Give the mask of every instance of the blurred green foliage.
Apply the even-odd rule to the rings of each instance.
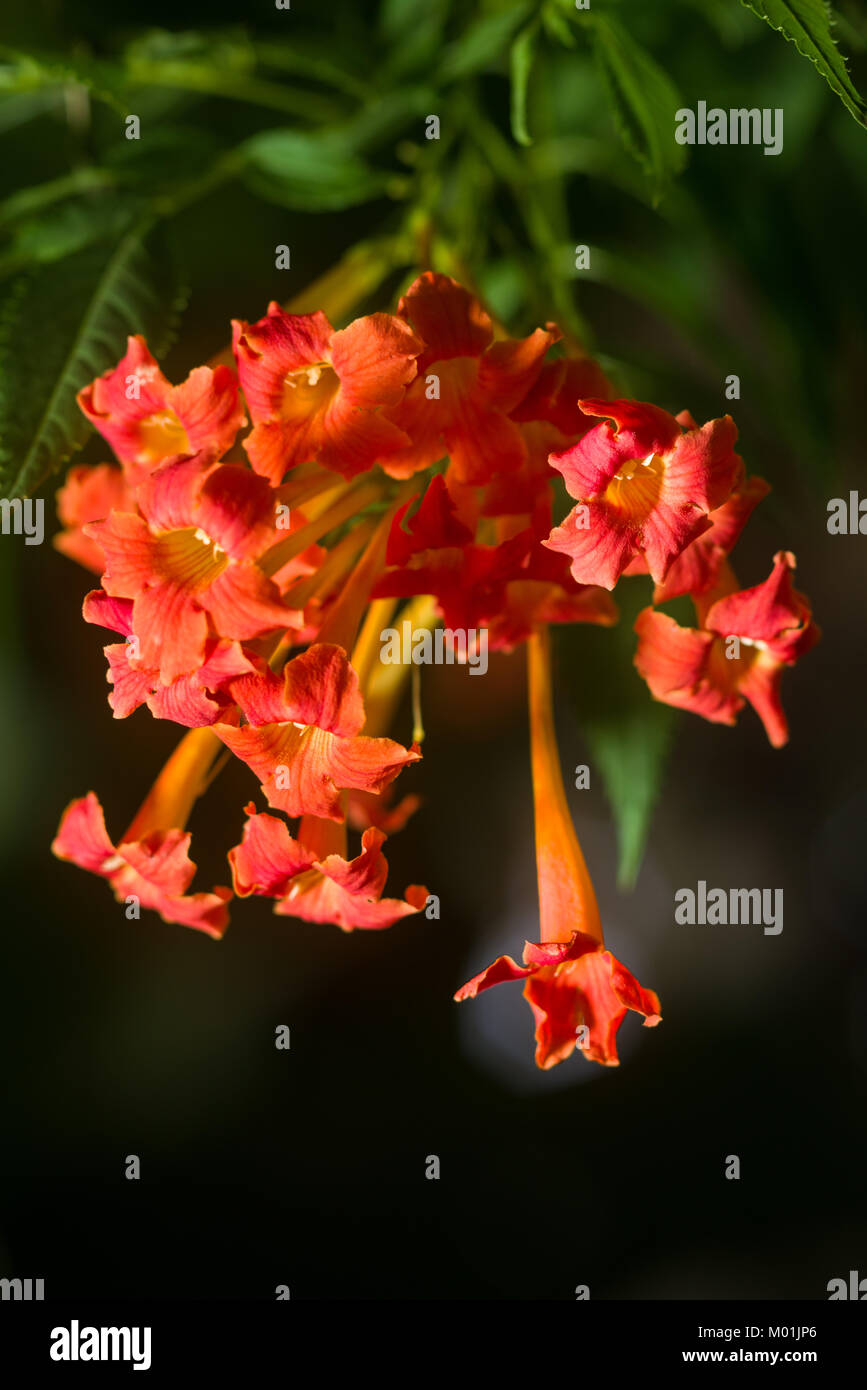
[[[6,22],[0,65],[0,476],[5,492],[33,491],[86,439],[74,393],[120,357],[127,332],[144,331],[157,351],[166,348],[182,303],[191,303],[176,375],[226,346],[229,316],[257,317],[272,296],[342,317],[387,304],[417,270],[430,265],[466,280],[514,332],[556,318],[568,339],[596,352],[620,391],[703,416],[728,410],[722,383],[734,372],[744,384],[736,414],[749,464],[779,487],[770,507],[793,508],[799,488],[827,487],[854,432],[852,399],[863,371],[863,306],[857,294],[867,188],[861,95],[867,24],[853,0],[842,0],[835,13],[819,0],[597,0],[580,10],[572,0],[294,0],[289,11],[263,4],[253,12],[214,0],[207,24],[157,0],[138,29],[104,0],[37,0]],[[625,878],[634,877],[668,737],[664,721],[629,668],[630,643],[609,643],[594,681],[598,709],[584,691],[589,726],[621,824]],[[785,145],[777,159],[754,147],[688,149],[674,141],[675,111],[703,100],[710,106],[785,109]],[[275,270],[275,246],[291,243],[291,272]],[[589,268],[575,269],[578,244],[590,247]]]
[[[820,159],[865,193],[861,142],[841,126],[832,91],[861,122],[865,109],[839,50],[824,0],[745,0],[740,12],[721,0],[647,6],[637,0],[612,0],[579,10],[571,0],[488,0],[469,5],[450,0],[393,0],[321,10],[302,1],[289,11],[259,12],[255,26],[215,23],[207,28],[115,30],[107,6],[83,15],[45,5],[62,30],[34,15],[0,51],[0,140],[8,184],[0,211],[0,320],[7,343],[16,339],[22,277],[32,277],[25,296],[34,313],[53,304],[70,281],[68,259],[97,246],[106,260],[157,223],[184,248],[184,213],[241,195],[315,220],[365,206],[360,239],[378,248],[381,284],[430,262],[474,280],[499,315],[517,327],[555,316],[573,338],[598,347],[627,390],[661,389],[681,370],[673,337],[691,358],[687,371],[709,376],[725,358],[758,373],[776,425],[808,468],[803,443],[816,433],[788,386],[804,341],[762,283],[761,257],[747,243],[757,233],[774,255],[775,226],[792,242],[797,215],[767,217],[773,205],[801,192],[789,177],[793,160]],[[14,379],[0,411],[3,482],[10,491],[30,490],[77,445],[76,413],[52,373],[75,381],[122,349],[123,312],[109,333],[84,302],[74,359],[50,353],[24,410]],[[685,171],[689,150],[674,141],[674,111],[703,98],[711,104],[785,106],[786,153],[777,168],[745,151],[714,150],[722,185],[738,180],[742,213],[733,229]],[[642,316],[664,324],[661,341],[629,351],[620,333],[608,334],[577,287],[582,280],[631,301]],[[51,448],[40,446],[39,390],[53,399]],[[160,264],[153,285],[176,304],[182,291]],[[843,19],[848,44],[863,52],[864,23]],[[573,242],[591,246],[590,268],[576,272]],[[793,49],[756,21],[758,15],[792,41]],[[428,139],[432,114],[440,121],[439,139]],[[139,138],[127,138],[132,114],[139,119]],[[254,254],[250,234],[235,259]]]

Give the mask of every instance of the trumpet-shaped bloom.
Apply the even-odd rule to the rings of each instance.
[[[418,511],[404,526],[411,503],[407,503],[394,515],[386,552],[386,564],[391,567],[374,586],[373,597],[400,597],[429,594],[436,598],[447,626],[464,631],[479,625],[489,613],[500,607],[507,579],[526,550],[525,538],[514,539],[500,546],[482,546],[474,544],[473,533],[455,516],[455,508],[442,475],[435,475],[425,493]]]
[[[611,1066],[619,1063],[615,1036],[628,1010],[642,1014],[645,1026],[653,1026],[661,1020],[659,1000],[653,991],[644,989],[618,960],[593,937],[576,932],[569,941],[525,943],[522,967],[508,955],[500,957],[456,992],[455,999],[460,1002],[474,997],[495,984],[521,979],[525,979],[524,995],[530,1005],[536,1025],[536,1064],[546,1070],[569,1057],[578,1046],[587,1059]]]
[[[408,477],[448,454],[451,460],[450,472],[460,484],[484,484],[497,474],[515,472],[527,456],[519,424],[509,418],[535,384],[548,348],[560,336],[555,328],[539,329],[524,339],[505,339],[494,343],[491,320],[470,293],[445,275],[427,271],[414,282],[400,302],[397,310],[423,341],[424,349],[418,359],[418,373],[400,405],[388,411],[389,417],[412,441],[382,464],[393,477]]]
[[[229,853],[236,893],[240,896],[255,894],[279,899],[274,912],[315,922],[333,923],[348,932],[354,929],[381,929],[424,909],[428,895],[426,887],[411,884],[402,900],[382,898],[388,871],[381,847],[387,837],[380,829],[370,827],[362,835],[362,852],[350,861],[338,853],[323,854],[291,837],[285,823],[264,813],[257,814],[251,804],[241,843]]]
[[[104,567],[104,554],[98,543],[84,534],[83,527],[89,523],[104,520],[113,510],[136,512],[134,492],[123,469],[112,464],[77,465],[70,469],[63,486],[57,493],[58,515],[64,529],[54,537],[54,547],[95,574],[102,574]]]
[[[165,921],[189,926],[216,938],[222,937],[228,922],[227,903],[233,895],[228,888],[218,887],[211,893],[186,894],[195,872],[195,865],[189,858],[190,835],[178,829],[152,830],[140,837],[114,844],[107,834],[102,808],[93,792],[69,804],[52,847],[56,855],[108,880],[119,903],[135,896],[141,906],[157,911]]]
[[[617,1066],[616,1034],[628,1010],[642,1014],[645,1026],[655,1026],[661,1019],[657,995],[643,988],[620,962],[605,948],[596,896],[568,810],[556,742],[550,672],[550,650],[547,629],[538,630],[528,644],[531,740],[537,867],[540,906],[541,942],[525,944],[522,967],[509,956],[502,956],[468,982],[454,996],[459,1002],[473,997],[493,985],[524,978],[524,994],[535,1018],[536,1064],[546,1070],[567,1058],[579,1046],[588,1060]]]
[[[374,587],[374,596],[402,597],[428,594],[434,597],[446,627],[456,631],[465,631],[483,626],[490,616],[502,612],[508,581],[519,576],[521,562],[527,554],[529,539],[527,533],[493,546],[468,545],[438,549],[425,553],[418,563],[388,572]]]
[[[384,416],[383,408],[397,406],[416,371],[415,359],[423,347],[403,320],[380,312],[354,321],[346,329],[335,331],[324,314],[291,315],[272,302],[265,317],[254,324],[233,321],[233,342],[240,379],[255,427],[244,444],[255,470],[277,484],[294,465],[314,460],[349,479],[407,446],[407,436]]]
[[[117,366],[83,389],[77,397],[81,410],[105,439],[128,470],[133,482],[169,458],[210,450],[216,458],[228,451],[245,419],[235,375],[227,366],[195,368],[180,386],[171,386],[149,351],[143,336],[129,337],[127,351]]]
[[[103,650],[108,662],[107,678],[113,687],[107,700],[116,718],[125,718],[145,702],[155,718],[170,720],[188,728],[205,727],[218,721],[237,721],[238,713],[234,702],[224,689],[231,681],[256,670],[254,663],[245,655],[238,643],[212,638],[207,640],[203,664],[192,673],[165,684],[160,679],[158,670],[145,667],[135,656],[136,644],[132,626],[132,600],[114,598],[97,589],[85,597],[83,612],[86,621],[120,633],[127,640],[105,646]]]
[[[391,568],[374,587],[375,596],[408,596],[429,594],[435,598],[446,627],[460,632],[486,625],[490,649],[511,650],[541,622],[591,622],[610,626],[618,612],[609,595],[599,588],[579,585],[571,577],[567,560],[541,548],[531,528],[525,528],[493,545],[477,545],[470,530],[460,521],[442,475],[434,475],[416,514],[405,524],[409,503],[394,516],[386,557]]]
[[[102,587],[112,596],[133,599],[132,628],[138,642],[140,659],[144,667],[157,670],[164,684],[197,670],[204,662],[209,638],[245,641],[298,624],[302,616],[282,604],[278,589],[257,562],[280,538],[275,526],[275,496],[266,482],[241,466],[216,464],[207,457],[179,460],[158,470],[140,484],[137,493],[141,515],[115,511],[104,521],[85,526],[85,534],[99,542],[107,558]]]
[[[649,608],[640,612],[634,628],[640,637],[634,663],[656,700],[697,713],[713,722],[733,725],[747,700],[757,712],[773,747],[781,747],[788,741],[788,729],[780,698],[780,684],[784,667],[793,664],[817,642],[821,633],[812,619],[808,600],[792,587],[791,574],[796,562],[790,552],[778,552],[769,578],[754,588],[728,594],[708,604],[701,628],[683,628],[667,615]]]
[[[240,728],[215,725],[216,734],[258,777],[269,805],[293,817],[308,815],[339,821],[344,819],[340,793],[344,788],[378,793],[391,783],[405,765],[418,761],[422,755],[414,745],[410,750],[389,739],[360,736],[365,717],[358,678],[341,646],[319,642],[287,663],[282,679],[272,673],[240,678],[230,689],[249,723]]]
[[[580,583],[598,584],[610,590],[637,555],[642,557],[656,583],[663,584],[675,559],[711,525],[708,516],[725,502],[744,468],[734,449],[737,430],[729,415],[698,428],[682,428],[681,421],[655,406],[632,401],[580,401],[584,414],[608,417],[566,452],[551,455],[551,465],[563,474],[568,492],[579,504],[544,543],[570,557],[573,577]]]
[[[485,517],[524,517],[539,534],[550,532],[553,471],[549,462],[550,454],[573,444],[595,425],[594,418],[582,412],[578,403],[583,398],[602,399],[610,394],[609,385],[598,365],[590,358],[563,358],[544,363],[535,384],[509,418],[518,423],[527,456],[517,471],[495,474],[485,488],[481,502],[481,514]]]

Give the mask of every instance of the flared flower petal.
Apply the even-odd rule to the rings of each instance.
[[[349,479],[406,446],[408,437],[384,416],[383,408],[397,406],[416,371],[415,360],[422,346],[403,319],[380,313],[357,319],[344,330],[335,331],[324,314],[290,315],[272,302],[265,317],[253,325],[235,321],[233,343],[241,382],[255,426],[244,445],[256,471],[277,484],[294,465],[314,460]]]
[[[532,528],[522,529],[493,546],[476,545],[472,533],[456,515],[456,507],[442,475],[435,475],[416,513],[407,520],[408,504],[394,516],[385,559],[392,568],[374,585],[374,597],[403,597],[428,594],[435,598],[446,628],[464,633],[484,626],[490,650],[512,650],[542,622],[588,622],[609,625],[617,620],[617,608],[604,589],[576,584],[571,575],[568,560],[541,547]]]
[[[504,612],[508,581],[528,578],[526,566],[535,541],[529,529],[490,547],[475,544],[470,530],[458,519],[453,501],[441,475],[435,475],[416,514],[406,521],[407,506],[394,516],[385,559],[391,568],[374,584],[373,597],[404,597],[427,594],[435,598],[445,626],[455,631],[477,630],[489,620]]]
[[[629,1008],[641,1015],[645,1026],[654,1026],[661,1021],[660,1003],[654,992],[643,988],[627,969],[609,952],[592,942],[558,966],[544,966],[534,971],[525,984],[524,995],[530,1005],[535,1020],[536,1062],[541,1069],[548,1069],[570,1056],[577,1045],[588,1060],[612,1067],[619,1064],[616,1042],[617,1032]]]
[[[457,517],[455,505],[442,475],[436,473],[426,489],[416,512],[408,518],[412,500],[403,505],[396,513],[391,526],[386,553],[386,563],[390,566],[405,566],[414,556],[426,550],[463,547],[473,542],[473,532]]]
[[[601,399],[610,396],[610,387],[598,365],[590,358],[562,358],[543,365],[536,383],[510,417],[519,424],[526,451],[525,461],[513,472],[496,474],[485,488],[481,504],[481,514],[486,517],[523,516],[540,536],[550,531],[553,472],[549,460],[551,453],[573,445],[596,424],[595,418],[584,414],[578,403],[585,398]]]
[[[109,664],[107,678],[113,687],[108,699],[115,718],[125,718],[145,703],[155,718],[171,720],[187,728],[206,727],[217,721],[237,722],[238,713],[233,699],[224,688],[257,668],[238,643],[212,638],[207,640],[203,664],[190,676],[182,676],[167,684],[161,682],[158,669],[146,667],[135,655],[132,601],[113,597],[98,589],[85,596],[83,611],[84,620],[122,634],[127,641],[110,644],[103,649]]]
[[[134,492],[123,469],[108,463],[96,465],[76,465],[69,470],[64,484],[57,492],[58,517],[64,529],[55,536],[53,542],[56,549],[94,573],[101,574],[104,567],[104,554],[97,542],[84,534],[82,527],[89,523],[103,520],[114,510],[133,513],[136,509]]]
[[[316,644],[287,664],[282,683],[271,673],[241,679],[230,688],[249,723],[238,729],[215,725],[217,736],[257,774],[269,805],[292,816],[310,815],[337,821],[344,819],[340,793],[347,788],[380,794],[405,766],[422,757],[416,746],[407,749],[389,739],[360,736],[365,714],[356,674],[342,648],[332,644]]]
[[[227,903],[233,895],[228,888],[217,887],[212,893],[186,894],[196,869],[189,857],[190,835],[180,830],[155,830],[139,839],[114,845],[108,836],[100,803],[92,792],[67,807],[52,849],[56,856],[106,878],[120,903],[134,896],[143,907],[157,911],[165,921],[189,926],[216,938],[222,937],[228,923]]]
[[[704,623],[708,630],[721,636],[737,635],[742,642],[751,643],[768,652],[779,661],[790,665],[812,648],[819,639],[819,630],[812,618],[809,600],[793,588],[791,577],[796,563],[792,552],[776,553],[771,574],[762,584],[721,598],[709,609]]]
[[[707,515],[721,506],[742,474],[743,465],[733,448],[738,433],[729,415],[698,428],[682,428],[679,420],[656,407],[637,401],[580,401],[583,413],[609,417],[567,451],[551,455],[551,465],[562,473],[570,495],[579,503],[561,526],[554,528],[545,544],[570,556],[573,576],[580,583],[598,584],[610,590],[635,557],[642,556],[655,582],[662,584],[676,558],[711,525]]]
[[[103,521],[86,526],[85,534],[99,543],[105,555],[104,589],[112,596],[133,599],[132,625],[143,665],[157,670],[166,684],[201,667],[209,637],[246,642],[278,630],[299,625],[304,616],[283,604],[276,584],[259,568],[258,559],[278,541],[275,494],[265,481],[243,467],[214,463],[209,455],[171,462],[149,477],[137,490],[141,515],[114,511]]]
[[[519,423],[546,425],[545,437],[551,440],[550,448],[562,447],[568,441],[575,442],[596,424],[594,416],[583,411],[580,404],[582,400],[600,401],[609,398],[610,386],[600,366],[591,358],[565,357],[544,363],[534,384],[523,399],[511,412],[511,418]]]
[[[418,560],[405,568],[388,571],[374,586],[373,597],[401,597],[428,595],[434,596],[445,627],[457,632],[466,632],[484,627],[488,619],[503,612],[507,586],[510,580],[521,577],[521,568],[533,539],[525,532],[494,546],[467,545],[462,548],[446,548],[425,552]]]
[[[793,664],[819,640],[820,631],[812,620],[809,603],[790,583],[795,558],[788,552],[778,552],[770,577],[760,586],[724,596],[710,605],[701,628],[683,628],[667,615],[648,608],[638,615],[635,626],[639,640],[634,662],[656,700],[697,713],[712,722],[733,725],[746,700],[752,704],[761,719],[772,746],[781,747],[788,741],[788,729],[780,698],[780,683],[784,666]]]
[[[524,978],[524,993],[535,1019],[536,1064],[546,1070],[568,1058],[578,1046],[587,1059],[606,1065],[619,1065],[615,1036],[629,1008],[642,1015],[645,1026],[654,1026],[661,1021],[660,1003],[654,992],[643,988],[620,962],[593,937],[576,932],[569,942],[525,943],[523,967],[504,955],[464,985],[454,996],[458,1002],[471,998],[494,985]]]
[[[409,794],[394,802],[391,787],[379,795],[362,791],[348,790],[346,794],[346,821],[351,828],[360,832],[372,827],[378,828],[388,836],[403,829],[422,803],[422,798],[415,794]]]
[[[229,855],[237,895],[257,894],[279,899],[274,912],[311,921],[333,923],[344,930],[385,928],[404,917],[424,910],[428,895],[424,886],[409,886],[404,899],[382,899],[388,869],[381,848],[386,838],[382,831],[372,827],[363,833],[361,854],[351,861],[335,853],[318,860],[316,853],[291,837],[284,823],[264,813],[255,815],[251,806],[242,841]]]
[[[128,339],[127,353],[116,366],[81,391],[77,399],[84,414],[109,443],[135,483],[151,469],[170,458],[210,449],[217,458],[229,450],[245,418],[234,373],[226,366],[194,368],[185,382],[175,388],[167,381],[140,334]]]
[[[722,506],[709,514],[710,528],[689,545],[673,562],[663,583],[655,586],[653,600],[657,605],[687,594],[695,596],[703,595],[717,586],[723,562],[731,552],[753,510],[770,490],[769,484],[759,476],[741,481]],[[637,556],[624,572],[627,576],[649,573],[644,556]]]
[[[414,282],[398,305],[398,314],[410,324],[425,345],[418,361],[418,373],[400,405],[388,411],[388,417],[412,441],[382,463],[385,471],[395,477],[408,477],[448,454],[451,460],[450,473],[461,484],[483,485],[497,474],[518,470],[527,455],[519,424],[508,416],[519,406],[538,379],[546,352],[559,335],[555,328],[539,329],[525,339],[494,342],[492,323],[476,299],[448,276],[427,271]]]
[[[533,541],[526,556],[521,562],[517,577],[506,582],[502,603],[498,611],[487,617],[488,645],[491,650],[511,651],[542,625],[577,623],[611,626],[618,621],[618,609],[609,593],[598,586],[580,585],[572,579],[567,557],[555,554]]]

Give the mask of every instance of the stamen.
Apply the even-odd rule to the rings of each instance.
[[[201,528],[197,528],[194,534],[195,538],[213,550],[215,556],[225,554],[225,550],[215,541]]]
[[[329,367],[328,363],[313,364],[289,373],[284,378],[284,386],[293,390],[297,390],[299,386],[304,387],[305,383],[307,388],[315,388],[318,384],[322,375]]]

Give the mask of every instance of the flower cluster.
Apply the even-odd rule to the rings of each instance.
[[[275,898],[276,913],[351,929],[382,929],[437,902],[418,884],[387,898],[384,844],[419,805],[412,791],[396,802],[392,783],[422,755],[387,735],[409,668],[379,661],[381,634],[396,617],[428,630],[440,622],[454,632],[486,631],[493,651],[527,647],[532,771],[540,906],[540,941],[525,944],[523,966],[505,955],[458,991],[460,1000],[501,981],[521,978],[536,1022],[537,1063],[550,1068],[578,1047],[593,1061],[617,1063],[616,1033],[628,1009],[657,1024],[660,1004],[605,947],[595,896],[569,814],[556,745],[551,684],[549,624],[616,622],[612,591],[623,576],[650,575],[654,602],[638,617],[636,665],[655,698],[731,724],[746,699],[754,706],[775,746],[787,738],[778,689],[781,675],[818,637],[806,600],[791,587],[793,557],[780,552],[765,583],[740,592],[727,557],[768,484],[746,476],[729,416],[705,424],[635,401],[616,399],[596,362],[567,352],[553,323],[517,340],[504,334],[473,295],[447,276],[427,272],[410,286],[394,314],[373,313],[335,330],[323,313],[292,315],[273,303],[259,322],[232,325],[236,369],[200,367],[173,387],[138,336],[117,366],[79,393],[80,408],[113,450],[117,462],[72,468],[59,495],[59,548],[100,578],[84,601],[84,619],[114,635],[105,648],[112,714],[124,719],[141,707],[188,730],[124,834],[113,842],[93,792],[66,808],[54,852],[106,878],[117,897],[219,938],[234,895]],[[189,893],[195,872],[186,825],[194,803],[231,755],[247,765],[270,812],[248,802],[227,859],[232,885]],[[696,627],[682,628],[659,606],[685,594],[694,599]],[[575,506],[555,525],[561,477]],[[357,854],[350,854],[348,831],[361,834]]]

